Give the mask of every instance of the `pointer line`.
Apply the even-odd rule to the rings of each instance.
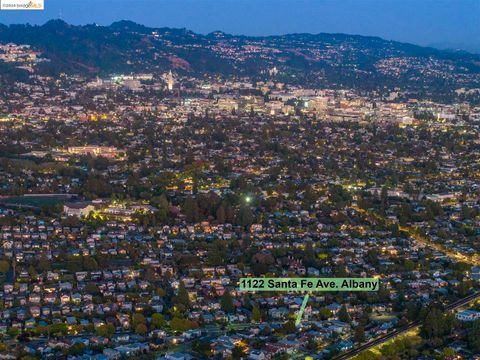
[[[300,309],[298,313],[297,314],[296,323],[295,321],[295,326],[297,326],[298,327],[302,319],[303,314],[309,298],[309,296],[307,293],[304,298]]]

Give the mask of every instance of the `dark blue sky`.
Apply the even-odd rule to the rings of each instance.
[[[259,35],[280,34],[298,32],[338,32],[354,34],[379,36],[388,39],[441,47],[456,47],[480,52],[480,0],[45,0],[45,11],[0,11],[0,22],[8,24],[13,23],[23,23],[42,24],[49,19],[62,17],[67,22],[75,24],[96,23],[105,25],[117,20],[126,19],[151,26],[185,27],[197,32],[204,33],[219,30],[235,34]]]

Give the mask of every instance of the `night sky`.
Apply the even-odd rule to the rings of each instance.
[[[45,11],[0,11],[0,22],[5,24],[20,23],[42,24],[51,18],[61,18],[69,23],[78,24],[95,23],[107,25],[115,21],[125,19],[151,26],[160,27],[166,26],[186,28],[202,33],[220,30],[233,34],[264,35],[306,32],[312,33],[331,32],[379,36],[383,38],[439,47],[459,48],[480,52],[480,0],[45,0]]]

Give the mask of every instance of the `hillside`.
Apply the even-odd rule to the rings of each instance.
[[[41,26],[21,25],[0,26],[0,43],[29,44],[50,61],[38,65],[37,69],[40,73],[57,74],[61,72],[78,73],[88,76],[129,72],[147,72],[162,73],[170,69],[176,72],[198,76],[205,74],[219,74],[225,76],[250,76],[256,79],[270,78],[274,76],[269,71],[274,67],[279,71],[274,77],[280,81],[318,86],[339,87],[350,87],[366,90],[401,89],[413,92],[448,94],[460,87],[473,88],[480,87],[480,56],[464,52],[445,51],[386,40],[380,38],[340,34],[291,34],[278,36],[254,37],[231,35],[220,32],[203,35],[184,29],[150,28],[128,21],[120,21],[107,26],[88,25],[74,26],[59,20],[52,20]]]

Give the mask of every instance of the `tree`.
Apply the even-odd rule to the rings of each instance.
[[[357,360],[376,360],[380,358],[380,356],[376,354],[372,351],[371,350],[367,350],[362,352],[352,359]]]
[[[388,206],[388,190],[386,187],[382,187],[380,197],[381,204],[381,208],[380,211],[384,214],[386,209]]]
[[[212,356],[211,346],[209,342],[196,339],[192,342],[192,349],[196,352],[208,358]]]
[[[165,325],[165,320],[163,315],[159,313],[155,313],[152,315],[152,319],[151,323],[153,328],[155,329],[159,329],[164,327]]]
[[[140,313],[135,313],[132,317],[132,326],[135,330],[136,329],[138,325],[142,324],[146,325],[144,324],[146,323],[144,315]]]
[[[49,334],[56,336],[61,336],[67,334],[68,330],[67,325],[64,323],[58,323],[54,324],[48,325],[48,330]]]
[[[476,320],[472,325],[472,326],[468,333],[468,343],[469,347],[472,351],[476,353],[480,353],[480,320]]]
[[[296,330],[295,322],[292,320],[290,320],[283,324],[283,330],[287,333],[294,333]]]
[[[254,305],[252,311],[252,321],[257,323],[260,322],[261,322],[261,313],[259,308],[257,307],[259,306]]]
[[[83,266],[80,259],[76,260],[72,259],[68,259],[67,264],[67,270],[70,272],[78,272],[83,270]]]
[[[247,228],[253,223],[254,219],[252,211],[249,206],[245,206],[240,209],[240,215],[239,213],[240,219],[240,225],[241,225],[246,228]]]
[[[405,259],[404,264],[404,270],[408,272],[413,271],[415,269],[415,265],[413,261],[409,259]]]
[[[159,297],[163,297],[162,298],[166,296],[166,292],[163,288],[159,287],[156,289],[156,293]]]
[[[86,347],[85,344],[81,343],[74,343],[68,350],[68,354],[70,355],[77,356],[82,355]]]
[[[100,290],[96,284],[94,283],[89,283],[85,286],[84,290],[89,294],[94,295],[98,295],[100,294]]]
[[[365,332],[363,326],[357,326],[355,329],[354,337],[354,341],[358,343],[361,343],[365,341]]]
[[[343,322],[350,322],[350,317],[348,313],[347,309],[345,305],[344,306],[343,304],[338,313],[338,319]]]
[[[409,320],[414,320],[418,317],[420,309],[419,304],[414,301],[409,301],[406,306],[406,315]]]
[[[445,336],[450,334],[452,330],[454,322],[454,317],[450,314],[445,314],[440,310],[436,308],[431,308],[428,312],[423,323],[422,328],[422,335],[428,340],[441,339]]]
[[[97,335],[100,336],[108,338],[112,337],[115,333],[115,326],[114,328],[113,324],[105,324],[97,327],[96,330],[95,329]]]
[[[155,270],[152,266],[148,266],[145,268],[144,275],[144,279],[149,282],[154,282],[158,280],[158,278],[157,274]]]
[[[216,215],[217,221],[220,225],[221,224],[225,223],[226,214],[225,212],[225,208],[222,203],[218,208],[216,212]]]
[[[10,267],[10,262],[6,260],[0,260],[0,272],[3,273],[7,273],[9,271]]]
[[[190,302],[189,295],[185,287],[185,285],[183,281],[181,281],[179,285],[178,293],[176,297],[175,302],[180,305],[182,305],[186,308],[189,308],[190,306]]]
[[[246,355],[242,347],[235,345],[232,351],[232,358],[235,359],[243,359]]]
[[[318,346],[318,345],[314,339],[313,338],[309,338],[307,342],[307,346],[306,346],[308,350],[312,351],[312,352],[317,350]]]
[[[19,329],[15,327],[12,327],[8,329],[7,332],[8,335],[13,338],[19,335],[20,331]]]
[[[250,298],[248,294],[245,294],[242,299],[242,305],[245,309],[252,310],[253,306]]]
[[[28,272],[30,276],[32,279],[36,279],[38,274],[37,273],[36,269],[31,265],[28,268]]]
[[[319,315],[322,320],[326,320],[330,318],[332,316],[332,312],[326,307],[321,307],[319,311]]]
[[[452,359],[456,358],[457,354],[455,350],[449,347],[447,347],[442,350],[442,358],[445,359]]]
[[[398,359],[398,353],[399,351],[397,342],[392,342],[386,344],[380,348],[380,351],[383,356],[388,359]]]
[[[98,269],[98,265],[95,259],[89,256],[87,256],[83,258],[83,266],[84,270],[89,271],[93,271]]]
[[[47,257],[44,255],[42,255],[39,260],[36,266],[39,272],[42,272],[50,270],[51,266],[51,264]]]
[[[225,313],[229,313],[229,314],[233,313],[235,309],[232,296],[230,292],[227,290],[226,289],[221,299],[220,304],[222,309]]]
[[[193,328],[196,327],[193,322],[187,319],[182,318],[178,317],[174,317],[170,322],[170,325],[171,329],[175,332],[184,332]]]
[[[110,184],[101,176],[93,173],[95,172],[90,172],[86,182],[85,181],[84,189],[88,192],[97,196],[110,196],[112,191]]]
[[[161,222],[165,222],[167,219],[169,213],[170,207],[168,200],[165,194],[160,194],[162,195],[152,198],[151,201],[152,205],[157,207],[158,211],[156,213],[156,218]]]
[[[182,208],[184,214],[185,214],[187,222],[191,223],[200,221],[200,217],[199,210],[197,200],[189,196],[185,201]]]
[[[135,328],[135,332],[140,335],[144,335],[146,334],[148,330],[146,325],[144,324],[138,324]]]
[[[345,266],[340,264],[337,264],[334,269],[334,273],[336,277],[347,277],[348,275],[347,271]]]
[[[374,265],[378,264],[379,260],[378,259],[378,250],[374,248],[367,250],[366,258],[369,263]]]

